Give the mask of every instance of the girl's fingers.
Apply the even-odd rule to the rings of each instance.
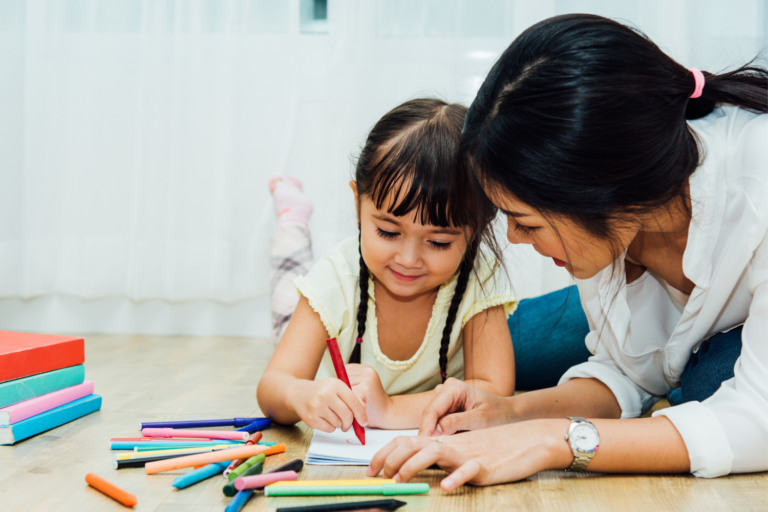
[[[356,420],[363,426],[367,425],[368,420],[365,408],[352,390],[342,383],[342,385],[338,392],[338,396],[352,412]]]
[[[434,464],[438,464],[441,468],[449,470],[460,465],[464,457],[455,449],[446,444],[441,444],[433,442],[411,456],[401,464],[397,472],[395,479],[403,482],[408,482],[421,471],[428,468]]]
[[[470,481],[477,477],[481,473],[482,468],[479,462],[475,459],[470,459],[453,472],[447,477],[441,481],[441,485],[442,489],[449,492]]]
[[[329,405],[330,409],[339,417],[342,423],[341,428],[345,433],[351,427],[353,422],[354,416],[348,406],[338,397],[334,397]]]
[[[308,425],[312,428],[319,430],[326,433],[330,433],[334,432],[336,428],[324,419],[318,416]]]
[[[318,414],[318,417],[324,420],[334,428],[329,432],[333,432],[336,428],[340,428],[344,425],[341,419],[331,408],[327,408],[326,410]]]

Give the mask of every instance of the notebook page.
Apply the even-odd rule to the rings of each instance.
[[[307,464],[322,465],[368,465],[375,454],[388,443],[399,436],[415,436],[419,433],[417,429],[409,430],[385,430],[365,428],[366,445],[362,445],[356,437],[353,428],[346,433],[338,429],[332,433],[326,433],[315,429],[307,456]]]

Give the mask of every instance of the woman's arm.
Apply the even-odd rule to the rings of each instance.
[[[276,349],[257,387],[257,399],[262,412],[278,423],[291,424],[303,420],[311,427],[331,433],[336,427],[348,431],[354,417],[363,425],[368,424],[365,409],[351,390],[339,379],[332,378],[313,381],[326,347],[327,333],[318,314],[311,307],[307,299],[302,296],[281,340]]]
[[[573,453],[565,437],[570,421],[566,419],[540,419],[499,426],[483,430],[441,437],[442,445],[430,437],[399,437],[374,456],[368,471],[369,476],[376,476],[383,470],[384,476],[407,482],[420,471],[436,463],[451,474],[440,483],[444,490],[450,491],[465,483],[484,485],[516,481],[545,470],[567,468],[573,462]],[[684,442],[672,423],[663,417],[626,420],[593,419],[599,433],[601,446],[586,468],[590,471],[605,472],[660,473],[676,473],[689,471],[689,458]]]
[[[506,320],[506,315],[502,306],[496,306],[477,314],[468,321],[463,332],[465,375],[465,383],[499,396],[510,396],[514,390],[514,360],[512,343]],[[371,401],[382,402],[374,407],[375,411],[369,410],[369,424],[378,428],[391,429],[406,429],[419,427],[425,409],[434,397],[433,391],[405,395],[387,396],[374,369],[364,365],[347,365],[348,371],[353,388],[364,403]]]

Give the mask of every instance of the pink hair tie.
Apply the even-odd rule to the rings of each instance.
[[[440,373],[441,377],[445,379],[447,376],[446,372],[441,371]]]
[[[357,337],[356,339],[356,343],[358,344],[362,344],[363,343],[363,339],[361,337]]]
[[[705,78],[703,74],[699,69],[695,68],[691,68],[689,71],[693,74],[695,81],[695,88],[693,92],[690,96],[691,99],[699,98],[702,94],[705,83]]]

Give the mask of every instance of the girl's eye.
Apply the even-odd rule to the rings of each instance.
[[[530,227],[518,224],[516,224],[515,231],[519,231],[525,235],[530,235],[535,232],[538,228],[539,227]]]
[[[391,232],[382,230],[382,229],[377,227],[377,231],[379,236],[386,239],[392,239],[396,238],[399,234],[395,232]]]
[[[432,247],[438,250],[446,250],[450,248],[451,246],[451,242],[439,242],[431,241],[429,242],[432,246]]]

